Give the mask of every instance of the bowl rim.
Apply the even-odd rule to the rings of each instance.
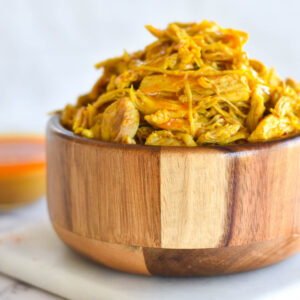
[[[180,150],[187,151],[216,150],[229,152],[233,152],[254,151],[260,149],[268,148],[277,146],[281,147],[290,145],[292,143],[299,143],[300,139],[300,134],[298,135],[289,136],[285,138],[271,140],[263,142],[238,144],[230,145],[205,145],[193,147],[181,146],[163,146],[132,144],[124,144],[93,139],[88,138],[76,135],[71,131],[65,128],[60,122],[60,114],[56,113],[49,118],[47,127],[53,130],[55,133],[68,139],[75,140],[80,143],[87,144],[109,147],[111,148],[124,149],[129,148],[127,149],[149,150],[153,150],[157,151],[162,150],[167,151]]]

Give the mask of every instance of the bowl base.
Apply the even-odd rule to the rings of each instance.
[[[247,245],[220,248],[198,249],[168,249],[140,247],[109,243],[81,236],[63,228],[57,224],[53,224],[55,229],[62,241],[75,250],[91,259],[108,267],[122,271],[136,274],[183,277],[216,275],[237,273],[256,269],[268,266],[283,260],[291,256],[300,251],[300,235],[295,235]]]

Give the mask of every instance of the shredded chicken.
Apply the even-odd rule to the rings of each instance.
[[[61,113],[61,123],[78,135],[101,140],[129,144],[175,146],[187,146],[261,142],[298,134],[300,130],[300,84],[291,79],[284,81],[276,74],[273,68],[267,68],[263,63],[249,58],[243,48],[248,38],[247,33],[232,29],[225,29],[213,22],[205,21],[199,23],[172,23],[164,31],[150,26],[145,26],[157,40],[141,51],[130,54],[126,52],[122,56],[97,63],[95,68],[103,68],[103,73],[92,89],[90,93],[79,97],[76,106],[68,104]]]

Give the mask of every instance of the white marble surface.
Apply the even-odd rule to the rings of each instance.
[[[140,300],[165,299],[179,300],[186,299],[233,300],[237,299],[250,300],[287,300],[300,299],[300,254],[278,264],[259,270],[240,274],[212,277],[182,279],[178,278],[165,278],[138,276],[115,271],[95,264],[73,252],[58,239],[49,222],[47,214],[45,200],[33,205],[12,212],[0,214],[0,272],[61,296],[68,299],[88,300],[99,299],[136,299]],[[51,299],[55,296],[45,294],[40,290],[31,290],[30,287],[2,276],[0,280],[0,299],[47,299]]]
[[[31,285],[30,283],[26,283],[1,273],[0,270],[0,299],[3,300],[58,300],[63,298],[56,296],[38,288]],[[45,209],[43,209],[45,205],[42,201],[29,206],[7,212],[0,212],[0,236],[6,234],[11,234],[15,230],[25,224],[25,226],[36,222],[36,220],[47,219],[47,215]],[[0,259],[4,260],[6,257],[1,257]],[[1,248],[1,238],[0,240],[0,250]]]
[[[12,278],[10,278],[3,274],[0,274],[0,299],[3,300],[58,300],[62,298],[36,288],[31,285]]]

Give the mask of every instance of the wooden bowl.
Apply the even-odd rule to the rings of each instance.
[[[300,251],[300,194],[299,190],[300,174],[300,136],[266,143],[228,146],[187,148],[179,147],[161,147],[115,144],[78,137],[60,125],[58,116],[53,116],[49,122],[47,136],[48,198],[50,216],[56,232],[64,242],[77,251],[106,266],[128,272],[150,275],[154,274],[170,276],[193,276],[235,273],[264,267],[282,260]]]

